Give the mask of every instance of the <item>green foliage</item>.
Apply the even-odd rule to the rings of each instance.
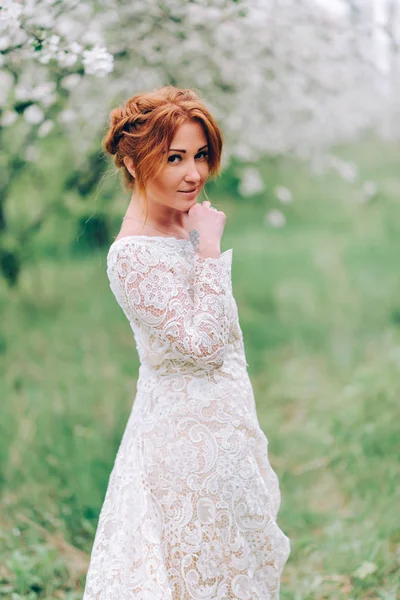
[[[399,280],[397,261],[400,251],[397,199],[399,195],[398,150],[366,142],[362,147],[341,150],[356,157],[363,177],[378,182],[379,195],[363,204],[357,184],[347,184],[332,174],[314,179],[306,168],[283,160],[261,165],[267,187],[265,198],[240,200],[232,196],[238,182],[233,179],[207,190],[214,205],[228,214],[222,249],[234,248],[232,278],[260,423],[268,438],[271,464],[279,476],[282,496],[279,524],[291,540],[292,552],[282,578],[281,599],[394,600],[400,596],[400,533],[398,513],[400,502],[400,444],[398,432],[400,383]],[[81,597],[89,553],[109,476],[134,397],[138,362],[131,330],[109,289],[106,273],[106,249],[95,248],[91,253],[71,254],[69,245],[80,214],[77,210],[75,220],[48,227],[39,236],[18,290],[0,284],[0,305],[3,315],[1,341],[0,455],[2,504],[0,594],[11,599],[76,600]],[[279,207],[286,215],[287,226],[274,229],[264,223],[264,211]],[[123,209],[117,201],[106,211],[96,197],[96,211],[118,226]],[[289,205],[281,206],[272,191],[277,184],[291,188],[295,200]],[[58,247],[58,252],[49,258],[49,249]]]

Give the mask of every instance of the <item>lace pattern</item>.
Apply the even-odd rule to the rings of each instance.
[[[275,522],[281,501],[278,479],[268,460],[268,441],[258,423],[252,386],[248,376],[242,335],[231,283],[232,249],[223,252],[219,258],[201,258],[185,240],[129,236],[114,243],[109,250],[107,270],[111,289],[130,323],[141,363],[135,399],[110,477],[93,545],[83,600],[278,600],[281,574],[290,552],[290,541]]]

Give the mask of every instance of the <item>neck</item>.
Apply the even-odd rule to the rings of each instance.
[[[149,201],[148,204],[148,216],[145,225],[145,204],[143,199],[138,198],[134,191],[133,193],[125,215],[125,217],[134,219],[145,227],[154,227],[166,231],[180,231],[184,228],[183,226],[182,211],[177,210],[161,204]]]

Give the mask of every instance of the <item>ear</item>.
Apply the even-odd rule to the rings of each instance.
[[[135,177],[135,172],[134,168],[133,159],[130,157],[125,157],[124,156],[123,161],[130,174],[134,177]]]

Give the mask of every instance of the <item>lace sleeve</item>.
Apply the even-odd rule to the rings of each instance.
[[[222,365],[228,341],[230,326],[230,306],[232,249],[222,252],[219,258],[204,258],[194,253],[191,287],[179,274],[179,265],[171,261],[171,257],[158,247],[128,243],[121,248],[115,260],[112,280],[116,282],[121,293],[122,307],[128,318],[141,328],[145,328],[160,341],[173,351],[173,355],[194,361],[201,366],[207,368],[217,368]]]

